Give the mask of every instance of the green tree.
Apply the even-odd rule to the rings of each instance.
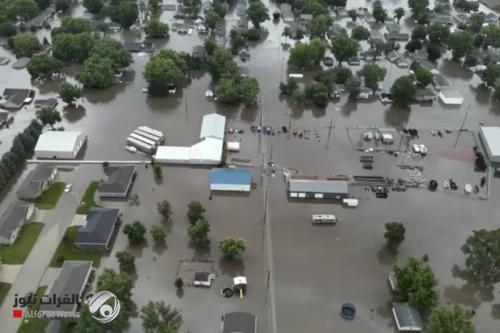
[[[162,179],[162,169],[160,164],[154,164],[153,166],[153,170],[155,178],[155,179],[160,180]]]
[[[236,64],[233,60],[232,55],[228,49],[216,47],[211,55],[207,50],[207,54],[209,54],[208,61],[208,69],[214,81],[218,81],[223,73],[227,73],[236,75],[238,72],[238,68]]]
[[[359,49],[359,45],[357,41],[349,37],[344,33],[333,40],[332,45],[332,51],[340,66],[344,60],[345,62],[348,58],[356,56]]]
[[[209,29],[215,29],[216,24],[221,20],[221,18],[217,12],[212,8],[205,14],[205,23]]]
[[[158,202],[157,206],[157,210],[160,215],[163,219],[164,221],[168,221],[170,218],[172,212],[170,203],[166,200],[162,200],[164,201]]]
[[[405,11],[403,7],[398,7],[392,12],[394,12],[394,16],[397,20],[399,25],[400,21],[405,14]]]
[[[481,30],[483,25],[485,22],[485,14],[481,12],[477,13],[472,13],[469,18],[469,25],[472,32],[477,33]]]
[[[425,40],[427,36],[427,28],[423,25],[418,25],[412,30],[411,39],[414,40]]]
[[[309,44],[299,42],[290,50],[290,54],[288,62],[288,66],[291,68],[302,69],[312,69],[319,66],[320,62],[323,58],[326,48],[325,42],[318,38],[314,38]]]
[[[474,230],[472,235],[468,237],[465,243],[462,247],[462,251],[466,257],[465,262],[468,271],[470,271],[484,286],[492,285],[500,281],[500,229],[488,230],[483,229],[479,230]]]
[[[111,62],[113,66],[114,71],[118,71],[120,69],[125,68],[131,64],[132,60],[132,56],[119,41],[109,38],[103,38],[96,41],[91,51],[91,56],[97,56],[101,58],[108,58]]]
[[[402,76],[395,81],[392,86],[390,91],[392,95],[394,104],[402,108],[407,108],[416,101],[415,94],[416,96],[416,88],[412,78],[409,76]]]
[[[338,67],[333,69],[334,75],[335,76],[334,83],[341,84],[345,84],[348,79],[353,76],[352,72],[349,68],[345,67]]]
[[[378,88],[378,82],[383,80],[386,74],[386,69],[382,68],[375,64],[367,64],[358,72],[358,76],[363,77],[365,86],[371,89],[375,92]]]
[[[387,17],[388,16],[386,11],[382,5],[383,4],[379,1],[375,1],[373,5],[373,16],[376,22],[384,23]]]
[[[239,91],[236,79],[232,75],[228,74],[223,74],[222,78],[218,82],[215,91],[216,96],[218,101],[224,104],[237,104],[240,100],[240,91]]]
[[[17,34],[17,29],[15,25],[13,23],[9,22],[4,22],[0,24],[0,36],[5,37],[11,37]]]
[[[102,9],[104,5],[103,0],[84,0],[83,2],[83,6],[92,14],[99,14]]]
[[[426,28],[427,32],[430,42],[437,44],[442,44],[446,43],[448,38],[450,34],[449,27],[437,22],[433,22]]]
[[[88,59],[94,46],[95,42],[95,38],[88,33],[71,34],[67,33],[59,33],[53,37],[53,56],[63,61],[82,63],[87,59]]]
[[[77,34],[82,33],[89,33],[91,32],[91,28],[88,20],[81,18],[68,16],[63,18],[61,24],[61,26],[58,31],[61,33]]]
[[[448,310],[444,308],[439,308],[434,310],[431,315],[429,321],[429,326],[427,331],[430,333],[474,333],[475,331],[472,321],[473,311],[465,310],[460,307],[455,305],[452,309]]]
[[[208,245],[210,241],[208,237],[208,234],[210,230],[210,226],[207,220],[203,219],[199,219],[199,220],[192,224],[189,224],[188,229],[188,235],[190,236],[191,242],[195,244],[200,246],[204,246]]]
[[[358,12],[354,9],[349,9],[347,13],[348,15],[352,20],[352,22],[355,22],[357,20],[358,16]]]
[[[145,333],[178,333],[183,322],[180,311],[164,303],[163,301],[155,302],[151,301],[141,308],[140,317],[142,320],[142,325]]]
[[[397,294],[401,301],[410,303],[422,311],[434,307],[438,302],[439,295],[437,289],[437,280],[434,273],[428,264],[421,260],[413,257],[410,257],[404,266],[394,265],[394,271],[397,284]]]
[[[62,62],[50,55],[45,53],[41,53],[32,57],[29,62],[27,66],[28,72],[33,80],[43,79],[50,79],[56,74],[60,73],[63,66]]]
[[[43,126],[50,125],[52,130],[55,123],[62,121],[60,113],[56,110],[49,107],[46,107],[37,112],[37,118],[39,119]]]
[[[148,22],[145,28],[145,32],[148,38],[164,38],[168,37],[169,33],[169,28],[168,24],[162,22],[157,19],[153,19]]]
[[[193,17],[197,15],[200,12],[202,3],[201,4],[201,0],[186,0],[185,3],[185,11]]]
[[[81,71],[77,76],[78,80],[87,88],[96,88],[100,89],[107,88],[113,85],[114,79],[114,66],[112,61],[108,58],[104,58],[94,55],[89,58],[84,62],[83,67]]]
[[[346,90],[348,93],[348,100],[352,102],[356,101],[361,91],[361,79],[357,76],[351,76],[346,80],[345,85]]]
[[[454,60],[458,60],[462,58],[471,52],[474,48],[474,37],[469,31],[465,30],[466,31],[456,31],[450,34],[448,40],[448,46],[452,51],[452,56]]]
[[[5,0],[2,4],[3,9],[6,16],[13,20],[19,17],[25,21],[35,17],[39,12],[39,8],[37,3],[33,0]]]
[[[64,12],[68,10],[71,6],[71,4],[70,0],[55,0],[55,7],[56,11],[60,11]]]
[[[143,224],[138,221],[136,221],[131,224],[129,223],[125,225],[123,229],[123,233],[127,236],[131,245],[137,245],[142,243],[146,241],[145,240],[144,236],[146,232],[146,229]]]
[[[119,263],[120,272],[121,271],[128,273],[132,273],[136,270],[135,261],[135,257],[129,252],[126,251],[116,252],[116,257]]]
[[[424,88],[431,84],[433,76],[431,72],[425,68],[421,66],[418,66],[415,71],[415,78],[419,87]]]
[[[186,61],[182,55],[173,50],[167,49],[163,49],[156,55],[152,57],[145,67],[144,77],[148,83],[149,92],[158,93],[166,91],[167,87],[170,85],[179,85],[184,78],[187,67]]]
[[[423,23],[425,23],[428,18],[428,16],[427,12],[429,4],[429,0],[408,0],[408,6],[411,10],[412,16],[415,20],[422,24]]]
[[[420,40],[416,39],[412,39],[405,45],[405,49],[409,51],[407,52],[413,53],[417,50],[418,50],[422,48],[422,44]]]
[[[151,16],[155,17],[158,16],[160,9],[160,5],[162,1],[163,0],[148,0],[148,5]]]
[[[66,103],[70,105],[73,105],[75,101],[76,100],[81,97],[81,92],[82,94],[81,88],[75,85],[73,85],[67,82],[63,82],[59,87],[59,97]]]
[[[254,26],[255,28],[259,29],[261,23],[267,20],[269,20],[269,16],[267,7],[259,0],[253,0],[249,2],[249,6],[247,12],[247,14],[250,20]]]
[[[164,244],[166,238],[166,234],[162,225],[158,224],[156,224],[151,226],[150,232],[154,242],[156,245],[160,245]]]
[[[254,78],[248,77],[244,77],[246,78],[242,78],[240,82],[238,87],[240,91],[241,98],[243,102],[244,103],[249,106],[258,104],[257,103],[257,101],[259,93],[259,85],[258,81]]]
[[[182,278],[177,278],[174,282],[175,287],[178,289],[182,289],[184,285],[184,280],[183,282]]]
[[[128,29],[137,21],[138,17],[138,9],[137,5],[135,1],[127,0],[122,0],[118,8],[119,22],[122,28],[127,30]]]
[[[279,87],[280,91],[280,95],[281,94],[285,96],[290,96],[292,95],[294,91],[298,89],[298,84],[297,80],[292,78],[288,78],[286,83],[282,82],[281,82]]]
[[[246,247],[246,243],[244,239],[242,238],[227,238],[222,240],[221,240],[219,244],[219,248],[222,253],[225,257],[232,258],[239,256],[245,251]]]
[[[482,29],[482,34],[479,34],[485,36],[484,41],[485,45],[489,45],[496,48],[500,46],[500,27],[491,24]]]
[[[484,84],[488,87],[494,87],[497,80],[500,76],[500,65],[494,64],[488,64],[485,70],[481,71],[479,75]]]
[[[193,224],[197,221],[204,218],[205,209],[199,201],[191,201],[188,205],[188,209],[187,216],[190,223]]]
[[[437,44],[430,43],[427,48],[428,60],[434,62],[441,57],[441,52],[439,46],[435,45]]]
[[[13,50],[17,57],[31,57],[37,52],[41,50],[41,45],[37,37],[33,35],[24,33],[26,34],[20,34],[16,35],[13,39]]]
[[[324,39],[326,34],[331,26],[333,22],[332,18],[328,15],[319,15],[315,17],[314,17],[312,21],[309,22],[307,26],[309,31],[310,37],[313,38],[319,38]]]
[[[306,85],[305,93],[307,100],[311,101],[313,104],[319,107],[324,108],[328,105],[329,101],[328,92],[328,87],[324,84],[320,82],[313,82],[313,83],[307,86]]]
[[[370,32],[365,27],[361,26],[357,26],[352,29],[351,36],[354,39],[360,41],[364,40],[368,40],[370,37]]]
[[[399,246],[405,239],[405,228],[403,224],[399,222],[389,222],[385,224],[385,231],[384,235],[386,242],[387,247],[391,252],[396,253]]]
[[[295,8],[301,12],[314,14],[312,15],[314,16],[328,14],[329,11],[327,7],[322,1],[318,0],[296,0],[295,3]]]

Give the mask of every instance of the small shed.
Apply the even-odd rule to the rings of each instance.
[[[239,168],[215,168],[210,170],[210,191],[228,191],[249,192],[251,188],[251,173],[249,169]]]
[[[393,303],[393,307],[392,310],[394,318],[396,322],[397,327],[400,332],[421,332],[423,329],[423,321],[419,311],[408,303]]]
[[[228,151],[235,152],[239,152],[240,150],[240,142],[236,141],[230,141],[232,142],[227,142],[227,146],[226,147]]]
[[[441,90],[439,94],[439,99],[446,105],[460,105],[463,103],[464,99],[458,90]]]

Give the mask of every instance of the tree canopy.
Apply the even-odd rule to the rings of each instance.
[[[28,34],[27,32],[23,34],[19,34],[14,37],[12,42],[13,48],[14,53],[19,57],[31,57],[36,53],[41,50],[41,45],[38,39],[35,35]]]
[[[160,215],[165,221],[169,220],[172,212],[171,209],[171,205],[167,200],[163,200],[163,201],[158,202],[157,206],[157,210]]]
[[[374,91],[378,90],[378,82],[383,80],[386,74],[386,69],[382,68],[375,64],[366,64],[358,73],[359,76],[364,78],[364,85]]]
[[[482,230],[474,230],[472,235],[468,237],[465,243],[462,247],[462,252],[466,255],[465,263],[468,270],[484,285],[491,285],[500,281],[500,229],[490,230],[480,229]]]
[[[104,5],[103,0],[84,0],[83,3],[83,5],[90,13],[95,14],[99,14],[102,9]]]
[[[247,11],[248,17],[254,26],[255,28],[259,29],[261,23],[267,20],[269,20],[269,16],[267,7],[260,1],[262,0],[250,0],[249,3],[248,9]]]
[[[429,323],[427,331],[430,333],[474,333],[475,331],[472,321],[473,313],[472,311],[465,310],[460,307],[455,305],[452,309],[448,310],[444,308],[438,308],[433,311],[429,319]]]
[[[452,51],[452,56],[454,60],[458,60],[462,58],[471,52],[474,48],[474,36],[469,31],[466,30],[462,31],[456,31],[450,34],[448,40],[448,46]]]
[[[339,64],[351,57],[356,56],[359,49],[359,43],[355,40],[349,37],[345,34],[341,34],[341,35],[335,38],[332,43],[332,51]]]
[[[88,33],[80,33],[76,34],[64,33],[59,33],[53,37],[53,56],[63,61],[82,63],[87,59],[88,59],[95,43],[95,38]]]
[[[407,108],[416,101],[416,89],[415,85],[411,76],[403,76],[395,80],[391,88],[391,92],[394,104],[398,106],[403,108]]]
[[[188,211],[187,213],[188,221],[192,224],[199,220],[204,218],[205,209],[202,204],[198,201],[191,201],[188,205]]]
[[[33,80],[42,79],[50,79],[56,74],[60,73],[64,63],[50,55],[45,53],[41,53],[32,57],[27,65],[27,69]]]
[[[364,40],[368,40],[370,37],[370,33],[368,29],[362,26],[357,26],[352,29],[351,36],[354,39],[360,41]]]
[[[148,83],[148,88],[151,93],[161,93],[165,91],[169,85],[178,85],[183,81],[187,69],[187,65],[184,57],[179,53],[170,49],[162,49],[159,53],[152,57],[145,66],[144,77]]]
[[[107,88],[113,85],[114,79],[114,65],[111,59],[105,57],[103,58],[97,55],[93,55],[84,62],[82,69],[77,76],[78,80],[87,88],[95,88],[100,89]]]
[[[45,107],[38,111],[37,114],[37,118],[39,119],[43,126],[49,125],[53,130],[53,126],[58,122],[62,121],[62,119],[60,113],[56,110],[49,107]]]
[[[76,100],[81,97],[81,90],[78,86],[74,85],[71,84],[67,82],[63,82],[59,87],[59,95],[62,100],[66,103],[70,105],[74,104],[75,100]]]
[[[120,26],[124,29],[128,29],[137,21],[138,17],[138,7],[136,2],[131,0],[122,0],[118,8],[118,14]]]
[[[308,23],[307,27],[311,38],[319,38],[324,39],[326,34],[331,26],[333,22],[332,18],[328,15],[319,15],[315,17],[314,16],[313,20]]]
[[[123,229],[123,233],[127,236],[131,245],[135,245],[143,243],[145,240],[144,235],[145,237],[146,229],[143,224],[138,221],[136,221],[131,224],[129,223],[125,225]]]
[[[210,230],[210,226],[207,220],[203,219],[200,219],[194,223],[190,223],[188,227],[188,235],[190,236],[191,242],[195,244],[200,246],[204,246],[208,245],[210,241],[208,237],[208,234]]]
[[[150,38],[164,38],[168,37],[169,33],[169,28],[168,24],[162,22],[157,19],[151,19],[147,24],[145,28],[146,35]]]
[[[385,231],[384,236],[386,240],[387,247],[391,252],[395,253],[400,244],[404,241],[405,237],[405,228],[402,223],[396,222],[389,222],[385,224]]]
[[[298,42],[290,51],[290,55],[288,61],[288,67],[296,69],[312,69],[318,66],[323,58],[326,48],[325,42],[318,38],[314,38],[309,44]]]
[[[140,309],[140,317],[142,320],[142,324],[143,328],[146,333],[178,333],[183,321],[180,311],[164,303],[164,301],[154,302],[150,301]]]
[[[219,248],[223,255],[226,257],[232,258],[241,255],[244,251],[246,247],[246,243],[244,239],[242,238],[227,238],[222,240],[221,240],[219,244]]]
[[[101,58],[106,58],[110,60],[113,66],[113,70],[116,72],[120,69],[128,67],[132,61],[132,57],[130,53],[124,48],[123,44],[116,40],[109,38],[103,38],[101,39],[97,39],[91,51],[91,56],[97,56]]]

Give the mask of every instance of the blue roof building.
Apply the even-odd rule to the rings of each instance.
[[[239,168],[214,168],[210,170],[210,174],[209,178],[210,182],[210,191],[230,191],[249,192],[251,187],[251,172],[249,169]]]

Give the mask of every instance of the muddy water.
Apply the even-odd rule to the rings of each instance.
[[[494,332],[498,324],[498,291],[480,291],[453,267],[464,267],[460,247],[472,229],[497,227],[499,182],[494,179],[492,195],[489,201],[466,198],[460,194],[435,193],[419,190],[392,195],[386,200],[377,200],[360,190],[361,206],[354,210],[346,210],[333,203],[304,203],[287,201],[282,177],[279,171],[276,178],[270,178],[270,199],[278,332],[329,332],[335,329],[344,332],[392,332],[393,326],[389,304],[391,300],[385,282],[392,261],[429,254],[431,264],[439,276],[442,303],[455,302],[476,309],[475,324],[479,332]],[[314,174],[358,174],[362,171],[344,130],[350,126],[360,125],[430,128],[458,128],[468,111],[466,127],[475,130],[479,121],[484,120],[489,124],[500,124],[500,106],[492,103],[488,90],[479,86],[479,79],[445,58],[439,62],[438,68],[464,96],[465,103],[459,108],[445,108],[437,102],[430,106],[413,105],[411,111],[400,110],[377,102],[347,103],[345,98],[323,110],[312,108],[299,108],[279,98],[278,84],[287,76],[286,64],[288,53],[281,48],[283,23],[265,22],[264,27],[270,32],[266,40],[251,45],[251,60],[244,64],[259,81],[262,94],[262,115],[258,109],[224,108],[205,99],[204,93],[212,81],[207,73],[194,73],[190,84],[172,97],[152,98],[140,91],[146,85],[141,73],[149,57],[135,54],[131,72],[125,76],[122,83],[104,91],[86,90],[76,109],[57,108],[64,113],[63,127],[84,130],[89,138],[85,159],[141,159],[139,155],[131,155],[123,149],[125,138],[136,126],[147,125],[164,131],[168,145],[190,145],[197,142],[202,115],[216,111],[229,117],[232,127],[244,128],[247,132],[234,138],[243,140],[242,151],[234,157],[252,159],[254,180],[261,182],[259,138],[248,131],[249,125],[261,121],[275,127],[291,124],[295,128],[317,129],[320,140],[301,140],[279,135],[265,139],[266,149],[276,164]],[[263,201],[261,187],[249,197],[215,196],[208,201],[207,169],[179,168],[164,168],[164,184],[154,184],[150,170],[141,170],[134,189],[140,196],[140,206],[131,208],[127,203],[109,203],[123,208],[125,222],[139,220],[148,225],[158,222],[155,212],[155,203],[165,197],[173,204],[174,215],[165,249],[154,249],[151,244],[141,249],[131,249],[137,256],[138,275],[133,298],[138,307],[153,299],[163,299],[182,309],[185,321],[184,330],[197,331],[216,331],[221,313],[235,309],[254,312],[262,319],[262,332],[269,332],[268,320],[262,219]],[[177,295],[173,283],[179,260],[209,255],[221,276],[210,290],[186,289],[183,295]],[[207,208],[207,216],[212,225],[212,248],[210,254],[200,253],[187,246],[185,210],[189,200],[201,200]],[[434,156],[423,162],[437,179],[444,180],[452,169],[454,179],[472,182],[479,177],[466,162],[452,161]],[[243,261],[230,264],[220,261],[216,246],[217,240],[227,235],[244,236],[249,244]],[[383,223],[395,220],[405,222],[408,236],[397,258],[389,256],[383,249]],[[233,299],[228,302],[217,295],[218,290],[230,282],[230,276],[245,273],[251,281],[251,291],[244,301]],[[24,128],[35,113],[30,107],[14,113],[16,119],[13,128],[0,131],[0,154],[9,147],[14,134]],[[30,86],[30,80],[26,70],[16,71],[9,65],[1,67],[0,88]],[[183,37],[173,32],[167,42],[158,42],[158,47],[169,47],[188,52],[204,40],[196,34]],[[343,218],[343,223],[333,228],[314,228],[308,223],[311,213],[332,212]],[[374,174],[396,177],[400,173],[391,157],[377,156]],[[359,318],[351,323],[343,322],[337,314],[340,304],[347,301],[354,303],[359,309]],[[38,97],[57,96],[58,81],[34,85]],[[388,69],[384,89],[388,89],[394,79],[408,72],[384,61],[380,63]],[[127,242],[120,233],[110,258],[105,260],[104,266],[117,267],[112,254],[127,247]],[[89,167],[80,167],[75,172],[75,179],[94,179],[99,172]],[[111,35],[122,40],[143,40],[139,32]],[[372,6],[370,1],[349,1],[349,7]],[[404,1],[388,1],[385,5],[388,9],[406,5]],[[140,331],[140,320],[135,316],[130,332]],[[79,70],[76,66],[66,69],[69,80]],[[236,14],[230,13],[227,26],[236,24]],[[172,13],[164,12],[161,20],[172,22]],[[450,148],[450,142],[435,144],[435,149]],[[330,121],[334,126],[329,143],[326,143]],[[72,13],[76,16],[86,15],[79,6]],[[11,56],[8,52],[0,48],[0,56]],[[403,20],[405,32],[412,28]],[[41,31],[39,36],[48,36],[48,31]],[[470,142],[463,146],[470,150]]]

